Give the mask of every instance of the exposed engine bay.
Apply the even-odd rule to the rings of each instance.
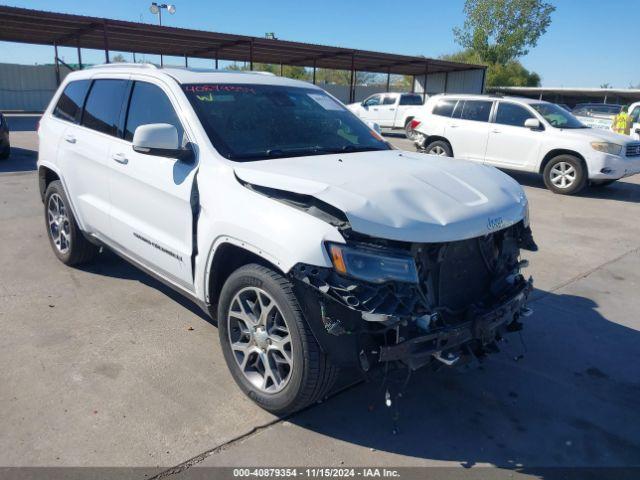
[[[365,372],[379,364],[399,361],[413,370],[431,363],[449,365],[463,364],[467,358],[480,357],[496,349],[496,344],[506,332],[519,331],[522,327],[520,319],[530,313],[525,303],[533,287],[532,279],[525,279],[520,270],[528,264],[520,258],[520,249],[537,250],[529,229],[521,222],[481,237],[443,243],[407,243],[368,238],[354,232],[348,232],[348,241],[359,248],[408,256],[414,259],[417,272],[417,282],[388,281],[379,283],[368,282],[341,275],[335,269],[299,264],[290,272],[306,315],[320,343],[337,362],[356,365]]]

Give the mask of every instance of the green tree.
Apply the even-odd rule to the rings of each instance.
[[[126,62],[126,61],[125,57],[121,54],[116,54],[110,61],[113,63],[122,63]]]
[[[481,58],[480,54],[471,50],[466,50],[454,54],[442,56],[444,60],[467,63],[478,64],[482,64],[487,66],[487,73],[485,81],[487,87],[498,86],[526,86],[533,87],[540,86],[540,77],[537,73],[527,70],[518,60],[512,59],[503,64],[486,62]]]
[[[454,27],[454,35],[457,42],[464,48],[476,52],[482,60],[491,64],[504,64],[528,53],[530,47],[536,46],[538,40],[546,31],[551,22],[551,14],[555,10],[554,6],[542,0],[465,0],[464,11],[466,18],[462,28]]]

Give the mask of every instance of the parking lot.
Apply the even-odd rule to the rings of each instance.
[[[35,170],[37,143],[34,116],[9,117],[14,154],[0,165],[0,327],[3,333],[0,343],[0,466],[141,466],[154,473],[194,459],[176,470],[190,466],[305,465],[333,466],[366,465],[480,467],[484,466],[519,467],[523,473],[543,475],[543,466],[636,466],[640,457],[640,320],[636,312],[640,311],[640,178],[634,176],[603,189],[587,189],[577,196],[559,196],[547,191],[538,175],[512,174],[525,187],[531,206],[531,222],[539,253],[526,253],[536,288],[522,336],[512,334],[499,353],[466,370],[417,371],[397,408],[399,431],[394,435],[393,409],[384,407],[384,390],[377,381],[349,386],[323,402],[284,420],[263,412],[240,392],[224,364],[215,325],[193,304],[107,251],[91,267],[68,269],[52,255],[45,232]],[[399,148],[414,149],[402,136],[386,137]]]

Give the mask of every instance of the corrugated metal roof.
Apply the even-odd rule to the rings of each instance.
[[[201,58],[280,64],[347,70],[351,70],[410,75],[478,69],[485,69],[483,66],[419,57],[279,40],[248,36],[155,25],[103,18],[58,13],[4,6],[0,6],[0,40],[17,42],[98,49]]]

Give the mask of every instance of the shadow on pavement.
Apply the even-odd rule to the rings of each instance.
[[[350,390],[322,404],[297,415],[289,421],[319,434],[370,449],[369,461],[385,452],[434,461],[454,461],[466,467],[487,463],[507,468],[518,468],[523,472],[545,474],[537,467],[614,466],[633,466],[640,462],[640,414],[638,410],[640,391],[639,332],[610,321],[600,314],[595,303],[587,298],[547,293],[544,298],[533,304],[537,312],[527,320],[522,336],[524,348],[517,333],[510,335],[501,352],[488,357],[481,365],[460,371],[443,369],[436,372],[420,371],[415,373],[397,407],[399,434],[394,434],[393,407],[386,408],[380,382],[371,382]],[[344,451],[336,452],[337,458],[351,458],[348,444]],[[524,359],[514,360],[525,348]]]
[[[384,386],[380,378],[357,386],[287,419],[292,423],[331,439],[346,442],[337,454],[348,458],[353,447],[364,447],[372,464],[377,455],[388,453],[434,461],[454,461],[465,467],[489,464],[547,477],[546,467],[613,467],[638,465],[640,458],[640,365],[639,358],[640,332],[609,320],[600,313],[597,304],[588,298],[537,291],[537,300],[530,302],[536,313],[527,319],[522,334],[510,334],[500,346],[501,352],[489,356],[481,364],[458,370],[445,368],[435,372],[423,370],[414,373],[402,397],[388,409],[384,404]],[[159,290],[195,314],[215,325],[195,304],[106,250],[95,262],[83,269],[96,274],[136,280]],[[287,449],[286,443],[301,441],[294,437],[283,439],[282,449]]]
[[[0,173],[36,171],[37,155],[37,151],[11,146],[11,153],[8,159],[4,160],[0,160]]]
[[[131,280],[136,280],[144,284],[161,292],[191,312],[215,326],[216,323],[196,304],[183,295],[164,284],[121,258],[106,247],[100,255],[92,262],[77,268],[93,274],[116,278]]]

